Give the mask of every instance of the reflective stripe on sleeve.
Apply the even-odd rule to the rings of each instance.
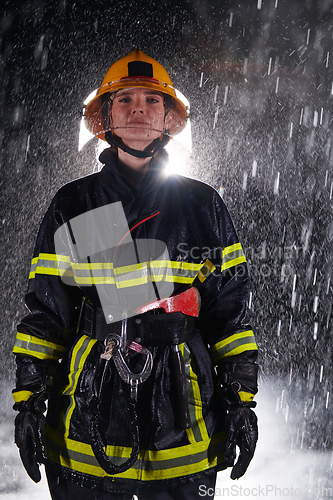
[[[69,350],[66,347],[34,336],[18,332],[16,338],[15,344],[13,349],[13,353],[16,354],[26,355],[35,357],[39,359],[57,360],[62,358],[63,354]]]
[[[258,349],[256,344],[254,335],[252,330],[248,330],[248,331],[237,333],[219,342],[211,347],[210,350],[211,356],[214,363],[222,358],[235,355],[240,354],[246,351]]]
[[[245,263],[246,261],[245,254],[244,256],[243,250],[240,243],[239,243],[232,245],[225,248],[224,247],[222,259],[221,272],[225,270],[235,266],[241,263]]]
[[[246,402],[251,402],[254,398],[255,395],[251,393],[243,391],[239,391],[238,394],[241,400],[242,401],[248,403]]]
[[[59,276],[65,272],[70,265],[70,260],[68,256],[62,255],[44,253],[40,253],[39,256],[32,259],[30,272],[29,279],[34,279],[36,274],[43,274]]]
[[[15,403],[19,403],[28,400],[32,394],[32,392],[27,390],[13,390],[12,392],[12,396],[14,400]]]

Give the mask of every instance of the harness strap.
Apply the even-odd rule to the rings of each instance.
[[[119,465],[114,464],[106,454],[103,447],[103,440],[99,430],[99,416],[100,398],[96,399],[96,408],[92,417],[90,429],[92,450],[99,464],[103,469],[106,472],[111,475],[118,474],[124,472],[133,466],[138,457],[139,449],[139,432],[136,407],[136,401],[131,398],[128,404],[127,413],[129,416],[129,424],[132,441],[132,449],[130,457],[123,463]]]
[[[168,346],[180,344],[192,340],[196,325],[194,317],[187,316],[180,312],[169,313],[154,311],[142,314],[128,319],[128,339],[135,341],[146,347],[151,346]],[[81,333],[88,335],[99,340],[104,341],[107,336],[111,334],[121,335],[121,321],[108,324],[106,323],[104,314],[101,308],[95,308],[86,301],[84,307],[80,329]]]

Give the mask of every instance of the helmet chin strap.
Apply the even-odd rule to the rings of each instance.
[[[124,143],[122,139],[111,131],[105,132],[105,139],[110,145],[121,149],[125,152],[135,157],[140,158],[146,158],[155,156],[160,148],[165,146],[170,138],[165,134],[163,134],[162,138],[157,138],[152,141],[143,151],[131,148]]]

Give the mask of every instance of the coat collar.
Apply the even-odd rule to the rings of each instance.
[[[104,165],[100,173],[100,181],[104,188],[117,194],[123,203],[126,215],[130,217],[130,213],[136,206],[135,213],[144,216],[151,213],[157,208],[159,200],[159,190],[165,184],[167,177],[165,170],[165,166],[168,159],[168,155],[165,150],[161,150],[157,156],[150,161],[150,167],[148,172],[139,182],[137,189],[133,188],[120,174],[117,168],[117,156],[109,147],[101,153],[99,159]]]

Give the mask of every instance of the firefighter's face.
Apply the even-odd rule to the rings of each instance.
[[[138,88],[133,88],[118,92],[113,100],[111,111],[111,119],[115,134],[121,138],[126,145],[135,149],[142,150],[147,146],[155,139],[161,136],[165,128],[165,110],[163,94],[148,89]]]

